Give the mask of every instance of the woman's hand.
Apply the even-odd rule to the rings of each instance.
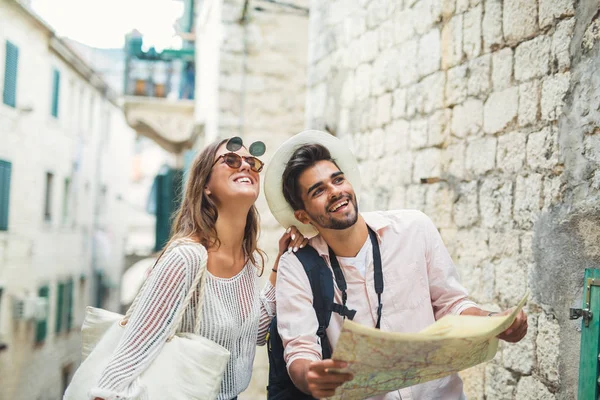
[[[276,260],[272,269],[272,272],[269,278],[271,285],[276,286],[276,274],[279,266],[279,262],[280,258],[286,251],[289,253],[293,251],[295,252],[302,248],[308,244],[308,240],[301,234],[295,226],[292,226],[286,230],[279,240],[279,251]]]
[[[279,241],[279,250],[278,257],[280,257],[283,253],[288,252],[296,252],[300,248],[302,248],[308,244],[308,239],[305,238],[295,226],[290,226],[281,237]]]

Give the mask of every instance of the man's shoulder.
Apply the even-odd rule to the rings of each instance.
[[[414,209],[395,209],[397,210],[374,211],[361,213],[367,224],[374,226],[379,229],[380,227],[391,226],[396,229],[400,227],[408,228],[420,226],[431,222],[430,218],[421,211]]]
[[[290,253],[286,251],[281,256],[279,261],[279,265],[282,266],[289,266],[294,267],[302,264],[301,263],[300,261],[294,253]],[[288,272],[287,268],[285,271]]]

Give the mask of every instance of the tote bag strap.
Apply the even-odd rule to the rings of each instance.
[[[180,241],[193,244],[199,247],[201,253],[200,260],[200,265],[189,290],[183,302],[181,309],[173,326],[172,331],[167,340],[170,341],[174,336],[180,324],[186,309],[200,283],[199,301],[197,307],[198,308],[194,330],[194,332],[198,332],[200,328],[202,309],[202,301],[204,294],[204,290],[205,286],[204,281],[208,255],[204,246],[196,242],[189,240],[183,239]],[[133,311],[136,307],[138,303],[142,293],[148,284],[150,276],[148,276],[139,290],[125,316],[120,323],[124,327],[129,320]],[[165,256],[171,250],[169,249],[161,256]],[[155,267],[159,260],[157,260],[154,267]],[[150,275],[155,271],[153,270]]]
[[[200,264],[198,270],[184,301],[178,316],[172,328],[172,331],[167,340],[170,341],[175,335],[178,327],[179,327],[184,315],[185,311],[198,287],[200,284],[200,290],[198,296],[197,311],[195,327],[193,332],[195,333],[199,332],[201,319],[203,298],[204,297],[206,269],[208,256],[207,252],[204,246],[198,243],[193,243],[199,247],[201,253],[200,260]]]
[[[151,275],[155,272],[155,268],[158,263],[162,257],[167,255],[172,249],[173,243],[170,246],[162,251],[154,263],[150,272],[144,281],[142,285],[138,291],[132,303],[128,309],[121,323],[122,326],[125,326],[129,320],[134,309],[136,308],[142,293],[143,293],[147,285],[150,280]]]

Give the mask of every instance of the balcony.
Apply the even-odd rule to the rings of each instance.
[[[127,36],[124,87],[124,109],[128,124],[140,134],[149,138],[168,151],[180,156],[185,149],[190,148],[196,139],[197,131],[194,120],[195,65],[193,44],[185,43],[182,49],[168,49],[158,52],[153,48],[143,51],[143,38],[136,30]]]

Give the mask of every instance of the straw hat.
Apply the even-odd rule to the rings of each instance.
[[[354,155],[347,145],[343,141],[328,133],[316,130],[307,130],[295,135],[282,144],[276,151],[267,166],[264,179],[264,192],[271,212],[282,226],[287,229],[290,225],[295,225],[305,237],[312,237],[318,233],[312,225],[302,223],[295,218],[294,211],[284,198],[283,191],[282,176],[288,162],[296,150],[300,147],[307,144],[320,144],[328,149],[333,159],[353,187],[358,201],[361,182],[358,164]]]

